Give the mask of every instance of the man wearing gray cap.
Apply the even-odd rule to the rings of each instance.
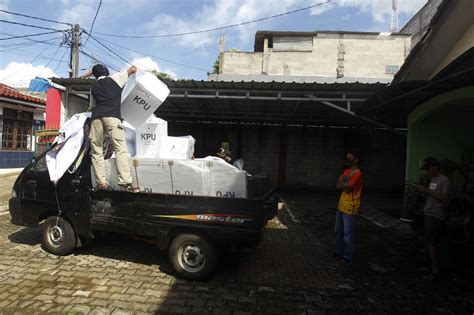
[[[438,248],[440,236],[444,229],[445,211],[448,201],[448,196],[450,183],[448,178],[444,175],[440,173],[440,168],[439,161],[433,157],[428,157],[423,160],[420,170],[425,170],[427,174],[431,179],[429,186],[427,187],[419,185],[414,188],[426,197],[426,203],[424,209],[425,238],[431,262],[431,274],[428,279],[435,279],[439,276],[438,253]]]

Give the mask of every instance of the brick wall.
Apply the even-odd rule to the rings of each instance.
[[[365,176],[365,187],[369,189],[395,189],[400,188],[404,181],[405,159],[405,138],[387,131],[350,129],[287,127],[286,184],[292,186],[305,186],[323,189],[334,189],[335,181],[341,170],[346,152],[352,150],[360,151],[361,161],[361,167]],[[274,184],[278,182],[281,128],[272,126],[191,124],[177,124],[169,121],[169,135],[176,136],[191,135],[196,139],[195,156],[202,157],[215,154],[221,142],[227,141],[231,142],[231,150],[234,157],[237,153],[237,149],[240,137],[242,156],[245,162],[244,169],[251,174],[265,174],[270,175]]]

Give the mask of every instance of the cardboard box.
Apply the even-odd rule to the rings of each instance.
[[[142,158],[154,158],[157,154],[158,148],[159,142],[158,144],[159,139],[168,135],[167,130],[168,126],[166,121],[157,117],[154,114],[148,118],[145,123],[138,128],[136,134],[136,146],[137,152],[136,156]]]
[[[148,72],[138,70],[137,73],[130,76],[122,92],[122,97],[121,110],[122,118],[138,129],[154,112],[166,99],[170,92],[167,86],[154,75]]]
[[[158,144],[156,148],[156,153],[155,158],[164,159],[172,159],[170,160],[181,159],[190,160],[194,154],[194,147],[195,141],[192,136],[176,137],[170,137],[169,136],[158,139]]]
[[[209,196],[227,198],[247,198],[247,189],[246,172],[237,170],[235,167],[218,158],[210,158],[191,160],[177,160],[137,158],[130,160],[130,168],[134,187],[139,187],[141,192],[199,196]],[[118,180],[115,162],[115,158],[110,158],[105,161],[107,180],[110,186],[115,190],[119,191],[123,189],[117,185]],[[93,167],[91,173],[93,186],[96,186]]]

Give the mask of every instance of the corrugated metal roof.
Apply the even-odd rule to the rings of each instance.
[[[329,84],[319,83],[276,82],[214,81],[177,80],[179,81],[165,81],[171,92],[169,97],[158,109],[155,114],[163,119],[171,121],[198,121],[221,122],[294,124],[309,125],[348,126],[367,126],[367,122],[355,118],[349,113],[337,109],[347,110],[348,101],[352,111],[357,112],[365,107],[363,101],[375,93],[385,88],[387,84],[379,83],[333,83]],[[63,79],[53,78],[53,82],[61,85],[71,87],[75,92],[88,91],[95,80],[81,79]]]
[[[177,89],[187,89],[191,88],[204,89],[222,89],[245,90],[257,90],[280,91],[346,91],[373,92],[383,88],[388,85],[385,83],[362,83],[358,82],[350,83],[308,83],[286,82],[278,82],[274,81],[270,82],[244,81],[215,81],[193,80],[177,80],[175,81],[164,81],[170,90]],[[91,79],[71,78],[51,78],[52,82],[65,86],[72,86],[77,89],[83,91],[89,90],[95,80]]]

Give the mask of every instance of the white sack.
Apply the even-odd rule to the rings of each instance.
[[[136,128],[140,127],[166,99],[170,92],[167,86],[162,82],[153,74],[140,70],[130,76],[122,92],[121,102],[121,110],[122,118]]]
[[[46,161],[50,179],[55,184],[56,184],[75,160],[78,155],[84,140],[84,124],[87,118],[91,117],[90,111],[85,113],[80,113],[73,116],[67,121],[59,131],[60,135],[54,140],[53,144],[56,143],[60,145],[59,150],[53,149],[48,152],[46,156]]]
[[[156,153],[155,158],[164,159],[169,159],[173,160],[178,159],[185,159],[189,160],[193,157],[194,153],[194,146],[195,142],[194,138],[190,136],[180,137],[170,137],[169,136],[158,139],[158,144]]]
[[[157,155],[158,145],[158,141],[159,139],[168,135],[168,126],[166,121],[157,117],[154,114],[148,118],[145,123],[138,128],[136,134],[136,139],[137,157],[146,158],[152,158]]]

